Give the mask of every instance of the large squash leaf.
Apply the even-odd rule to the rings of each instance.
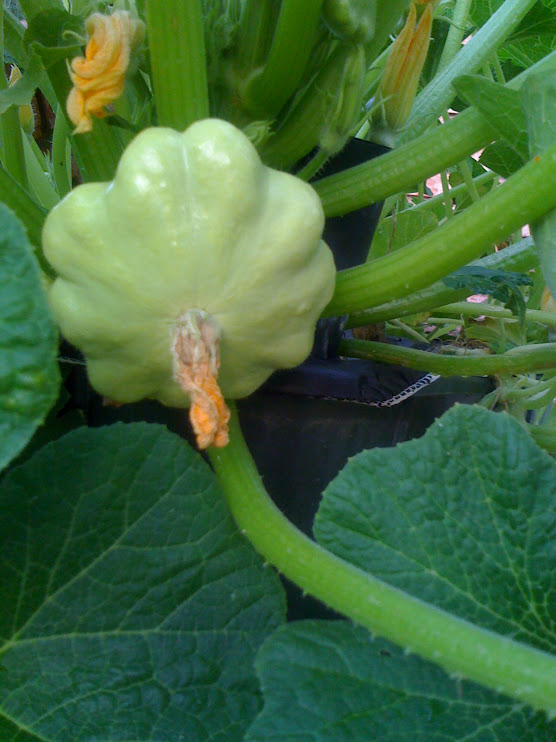
[[[510,416],[461,405],[447,412],[423,437],[388,449],[374,449],[355,456],[326,490],[316,519],[315,534],[321,546],[389,583],[472,622],[550,652],[556,650],[556,578],[556,464]],[[290,742],[310,739],[319,742],[362,742],[370,739],[385,742],[461,741],[550,742],[556,735],[556,722],[514,700],[446,674],[443,670],[383,641],[373,640],[368,632],[344,622],[284,626],[265,644],[258,657],[258,669],[265,694],[265,707],[250,730],[249,742]]]
[[[276,575],[267,569],[234,526],[209,467],[182,440],[158,426],[121,424],[99,430],[80,429],[44,447],[30,460],[6,476],[0,497],[0,605],[0,738],[7,741],[60,742],[139,740],[162,742],[239,742],[260,706],[260,694],[252,663],[259,644],[283,619],[283,593]]]
[[[265,697],[265,706],[246,736],[246,742],[407,742],[554,742],[556,725],[547,722],[546,717],[493,692],[448,676],[439,668],[384,641],[373,638],[366,630],[343,621],[304,621],[283,626],[266,641],[258,655],[257,664]]]

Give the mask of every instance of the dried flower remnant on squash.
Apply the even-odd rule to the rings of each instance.
[[[230,413],[218,384],[217,379],[220,362],[218,345],[220,332],[219,328],[206,312],[198,310],[190,310],[179,318],[172,340],[172,353],[174,361],[174,379],[188,395],[191,401],[189,416],[200,449],[205,449],[210,446],[223,447],[229,442],[228,431],[228,424]]]
[[[118,11],[109,16],[94,12],[86,21],[86,30],[89,37],[84,57],[74,58],[70,66],[69,72],[73,85],[67,100],[67,110],[69,118],[75,126],[74,133],[85,133],[93,130],[93,116],[100,118],[106,116],[105,107],[122,95],[124,88],[125,78],[132,52],[140,43],[144,36],[144,25],[142,21],[133,17],[126,11]]]

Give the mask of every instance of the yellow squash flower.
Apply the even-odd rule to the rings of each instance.
[[[84,57],[73,58],[69,72],[73,85],[67,101],[67,113],[75,128],[74,133],[82,133],[91,132],[93,125],[92,116],[100,118],[106,116],[105,106],[109,105],[123,93],[126,72],[128,68],[132,51],[139,45],[144,35],[144,23],[123,10],[109,15],[95,13],[86,20],[86,30],[89,38]]]
[[[412,107],[421,73],[430,43],[433,12],[433,3],[428,3],[417,25],[416,26],[417,14],[415,5],[412,1],[406,23],[394,43],[382,77],[377,97],[381,104],[380,108],[385,122],[389,129],[395,131],[403,125],[408,117]],[[419,4],[423,4],[423,0],[418,0]]]

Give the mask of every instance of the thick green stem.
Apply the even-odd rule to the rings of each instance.
[[[147,0],[146,6],[147,28],[155,102],[159,125],[171,127],[181,131],[195,121],[209,116],[209,105],[202,7],[202,0]]]
[[[357,340],[343,340],[340,344],[339,353],[343,356],[373,360],[407,367],[445,376],[493,376],[503,374],[517,374],[556,368],[556,343],[539,344],[516,347],[502,354],[486,355],[481,351],[464,351],[467,355],[443,355],[386,343]]]
[[[469,294],[469,289],[457,289],[449,287],[441,280],[422,290],[403,298],[390,301],[384,304],[349,315],[346,327],[350,328],[373,324],[387,320],[423,312],[428,312],[440,306],[466,298]],[[532,238],[526,238],[517,244],[473,262],[472,265],[480,265],[487,268],[520,272],[525,272],[538,267],[538,260]]]
[[[471,168],[467,160],[464,160],[457,164],[461,174],[467,187],[470,196],[473,202],[477,202],[480,199],[478,191],[474,182]]]
[[[382,200],[390,195],[407,190],[416,183],[438,173],[482,148],[496,137],[496,131],[477,110],[470,108],[448,121],[442,127],[437,127],[404,146],[371,161],[317,181],[314,185],[320,197],[327,216],[338,216]],[[508,84],[509,89],[519,89],[532,71],[549,72],[556,58],[556,52],[552,52],[540,62],[513,79]]]
[[[262,118],[270,118],[276,115],[297,88],[306,68],[313,49],[319,23],[322,0],[306,0],[302,3],[297,0],[282,0],[280,11],[269,54],[262,70],[249,81],[245,88],[243,96],[244,104],[253,115]]]
[[[412,140],[437,120],[438,116],[449,106],[455,94],[452,83],[455,78],[464,74],[472,74],[481,68],[482,64],[490,58],[517,26],[530,9],[534,6],[537,0],[506,0],[485,24],[443,69],[441,69],[417,97],[409,117],[399,137],[399,143]]]
[[[472,0],[457,0],[452,15],[452,21],[444,45],[437,69],[437,74],[448,65],[460,50],[463,39],[468,32],[469,14],[472,3]]]
[[[494,139],[496,135],[494,128],[474,109],[470,108],[447,122],[406,145],[366,163],[358,165],[340,173],[326,177],[316,182],[314,186],[320,197],[327,217],[342,215],[380,201],[390,195],[407,190],[416,183],[438,173],[476,151]]]
[[[481,255],[493,243],[497,243],[521,225],[535,221],[556,206],[556,192],[554,177],[556,162],[556,144],[525,165],[502,185],[436,230],[393,253],[355,268],[342,271],[338,274],[335,293],[325,312],[325,316],[337,316],[363,310],[405,296],[424,288]]]
[[[556,659],[547,654],[464,621],[393,587],[326,551],[295,528],[273,504],[266,491],[244,441],[235,410],[232,405],[229,445],[222,449],[210,449],[209,455],[236,523],[260,554],[287,577],[306,591],[371,631],[440,665],[446,670],[512,696],[537,708],[553,712],[556,708]]]
[[[245,0],[242,5],[241,19],[239,28],[237,46],[237,63],[240,70],[245,71],[252,71],[262,65],[269,43],[269,28],[272,29],[273,11],[272,2],[268,0]]]

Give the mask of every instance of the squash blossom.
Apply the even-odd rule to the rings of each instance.
[[[84,133],[92,131],[93,124],[92,115],[101,118],[106,116],[105,106],[109,105],[123,93],[126,73],[130,61],[131,53],[141,42],[144,36],[144,25],[142,21],[133,17],[126,11],[116,11],[111,16],[95,13],[86,20],[86,30],[89,37],[84,57],[77,57],[72,60],[69,71],[73,87],[68,97],[66,106],[68,115],[75,127],[74,133]]]
[[[75,188],[48,214],[43,231],[44,254],[58,275],[48,292],[49,304],[64,336],[84,353],[92,386],[104,396],[123,404],[151,397],[171,407],[188,408],[199,448],[224,446],[228,440],[229,411],[224,400],[250,395],[277,369],[295,367],[310,354],[316,321],[331,297],[336,283],[333,256],[321,238],[324,222],[322,204],[312,187],[298,178],[263,165],[255,148],[244,134],[228,122],[211,118],[194,123],[183,133],[160,127],[143,130],[126,148],[112,183],[86,183]]]
[[[384,121],[390,130],[395,131],[403,125],[408,117],[412,107],[421,73],[428,51],[431,36],[433,4],[429,1],[416,27],[416,4],[412,2],[406,22],[393,45],[383,73],[377,95],[377,102]],[[418,2],[423,5],[423,0]]]
[[[29,134],[33,133],[35,122],[32,104],[18,106],[18,114],[21,127]],[[9,87],[12,87],[16,82],[22,78],[21,72],[16,64],[12,64],[8,81]]]

